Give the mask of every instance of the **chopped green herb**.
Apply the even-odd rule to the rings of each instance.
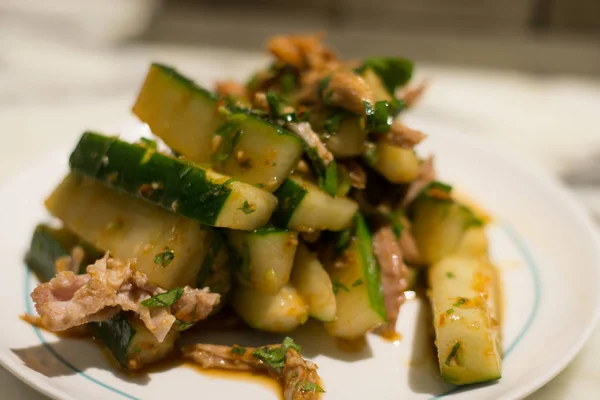
[[[353,281],[352,287],[356,287],[362,285],[364,282],[364,280],[360,278],[358,279],[354,282]]]
[[[407,83],[411,79],[413,70],[413,63],[409,60],[401,58],[385,58],[377,57],[365,60],[363,65],[357,69],[357,73],[363,73],[366,69],[370,69],[377,74],[388,91],[393,95],[395,91],[395,89]]]
[[[365,126],[367,131],[373,133],[384,133],[390,130],[393,120],[391,113],[391,108],[389,103],[385,101],[380,101],[376,103],[374,107],[371,103],[364,101],[363,104],[366,120]]]
[[[452,348],[452,349],[445,361],[446,366],[449,366],[452,360],[452,359],[456,359],[461,345],[460,342],[456,342]]]
[[[256,187],[260,188],[264,188],[265,186],[265,184],[261,183],[259,183],[255,185]]]
[[[338,293],[340,289],[345,290],[343,291],[349,292],[349,288],[345,285],[342,283],[338,281],[333,281],[332,283],[333,289],[333,293],[336,294]]]
[[[433,181],[427,186],[425,190],[429,191],[432,190],[439,190],[446,193],[450,193],[452,190],[452,186],[441,182],[439,181]]]
[[[322,393],[326,392],[317,384],[312,382],[305,382],[301,388],[302,391],[305,392],[310,392],[314,391]]]
[[[454,273],[450,271],[448,272],[446,272],[446,276],[451,279],[455,278],[456,277]]]
[[[155,255],[154,262],[154,263],[158,265],[162,265],[163,267],[167,267],[173,260],[175,256],[175,252],[168,247],[165,247],[164,251]]]
[[[446,312],[446,314],[449,315],[453,313],[454,313],[454,309],[452,308],[448,309]]]
[[[282,341],[282,346],[278,347],[271,347],[267,346],[259,348],[252,353],[254,357],[264,362],[274,369],[280,373],[285,364],[286,358],[286,354],[289,349],[293,349],[300,353],[301,349],[291,338],[287,337]]]
[[[237,346],[233,346],[230,353],[238,355],[243,355],[246,353],[247,349],[244,347]]]
[[[458,307],[464,304],[469,300],[465,298],[463,298],[461,296],[457,302],[453,304],[454,307]]]
[[[173,305],[176,301],[180,299],[184,292],[183,288],[179,287],[168,291],[164,293],[156,295],[152,297],[141,302],[141,305],[147,307],[158,307],[169,306]]]
[[[176,320],[175,324],[178,330],[180,331],[184,331],[190,328],[195,324],[193,323],[187,323],[180,320]]]
[[[354,233],[353,228],[348,228],[338,232],[334,233],[335,237],[333,244],[334,257],[336,258],[340,256],[351,244]]]
[[[388,223],[389,223],[396,238],[396,239],[400,239],[401,236],[404,229],[404,226],[400,218],[404,216],[404,212],[400,209],[392,211],[378,210],[376,214],[382,217]]]
[[[242,207],[237,209],[243,211],[246,215],[250,214],[256,211],[254,205],[249,204],[248,201],[245,201]]]
[[[222,138],[219,145],[212,155],[213,162],[220,162],[222,163],[228,160],[241,136],[242,132],[239,120],[235,119],[226,122],[221,126],[217,130],[214,134]]]

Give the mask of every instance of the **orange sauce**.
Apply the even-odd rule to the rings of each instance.
[[[262,386],[268,389],[278,396],[278,398],[283,400],[283,391],[281,386],[277,379],[271,377],[265,373],[262,373],[254,371],[235,371],[219,369],[205,369],[191,362],[184,362],[179,364],[183,366],[183,367],[190,368],[203,375],[214,379],[242,381]]]

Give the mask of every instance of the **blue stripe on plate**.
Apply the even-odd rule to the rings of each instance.
[[[507,234],[518,249],[521,256],[525,259],[527,267],[532,276],[534,284],[534,303],[528,319],[513,342],[507,347],[504,353],[504,359],[508,356],[520,342],[527,333],[536,317],[539,307],[541,296],[541,284],[539,276],[539,270],[535,261],[529,249],[521,237],[513,227],[507,223],[503,223],[498,226]],[[46,349],[59,361],[64,365],[86,379],[102,387],[128,399],[135,400],[139,399],[122,391],[100,381],[92,377],[79,369],[64,358],[45,340],[39,328],[33,327],[34,332]],[[31,291],[30,284],[30,273],[29,268],[26,268],[25,281],[25,296],[26,310],[28,314],[32,314],[32,306],[31,299],[29,295]],[[447,392],[431,398],[431,400],[438,399],[467,388],[455,387]]]

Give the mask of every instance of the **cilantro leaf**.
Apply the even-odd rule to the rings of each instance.
[[[147,307],[158,307],[169,306],[173,305],[176,301],[180,299],[184,292],[184,288],[180,287],[168,291],[154,296],[141,302],[141,305]]]
[[[313,391],[322,393],[326,392],[317,384],[312,382],[306,382],[302,385],[301,390],[304,392],[311,392]]]
[[[361,278],[358,279],[354,282],[352,283],[352,287],[356,287],[362,285],[364,282],[365,281]]]
[[[344,290],[345,292],[349,292],[349,288],[347,286],[337,280],[332,282],[333,289],[333,293],[336,294],[338,293],[340,289]]]
[[[180,331],[184,331],[190,328],[195,324],[193,323],[187,323],[183,321],[180,320],[176,320],[175,324],[178,330]]]
[[[232,153],[242,133],[240,122],[237,120],[230,120],[221,125],[214,134],[215,136],[221,138],[218,146],[212,155],[213,162],[224,162],[228,160]]]
[[[154,262],[154,263],[158,265],[162,265],[163,267],[167,267],[173,260],[175,256],[175,252],[168,247],[165,247],[164,251],[155,255]]]
[[[233,346],[231,350],[231,352],[232,354],[241,355],[243,356],[246,352],[248,350],[244,347],[237,346]]]
[[[240,208],[237,209],[243,211],[246,215],[250,214],[256,211],[254,206],[247,202],[249,201],[244,201],[243,206]]]
[[[376,102],[374,107],[369,101],[364,101],[363,104],[364,110],[366,117],[366,131],[373,133],[383,133],[388,132],[391,128],[393,121],[392,113],[390,104],[386,101],[382,101]]]
[[[446,272],[446,276],[450,279],[452,279],[456,277],[456,276],[453,272],[449,271],[450,272]]]
[[[456,342],[452,348],[452,349],[445,361],[446,366],[449,366],[452,360],[452,359],[456,359],[458,355],[458,351],[459,351],[461,345],[460,342]]]
[[[267,346],[259,348],[252,353],[254,357],[264,362],[272,368],[279,372],[280,372],[285,365],[286,359],[286,353],[290,348],[295,350],[300,353],[301,349],[291,338],[287,337],[283,341],[281,347],[271,347]]]
[[[462,297],[460,298],[459,298],[457,302],[453,304],[454,307],[458,307],[468,302],[468,299]]]
[[[357,73],[363,73],[366,69],[370,69],[377,74],[390,94],[394,94],[396,88],[404,85],[411,79],[413,71],[413,64],[410,60],[402,58],[395,58],[374,57],[365,60],[362,66],[357,69]]]

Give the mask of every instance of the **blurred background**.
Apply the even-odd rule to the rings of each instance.
[[[363,57],[371,55],[401,55],[417,61],[417,80],[428,78],[432,85],[413,114],[492,141],[534,161],[563,179],[578,195],[600,223],[600,0],[265,0],[257,1],[237,0],[0,0],[0,136],[4,142],[0,149],[0,182],[43,154],[54,152],[63,157],[66,142],[74,142],[85,128],[113,130],[127,115],[150,61],[170,63],[207,86],[219,78],[243,78],[267,60],[262,48],[267,36],[278,33],[326,33],[327,41],[345,57]],[[593,356],[600,351],[600,331],[572,366],[536,395],[536,399],[593,398],[599,391],[600,367]],[[0,368],[0,385],[17,400],[35,395]]]

